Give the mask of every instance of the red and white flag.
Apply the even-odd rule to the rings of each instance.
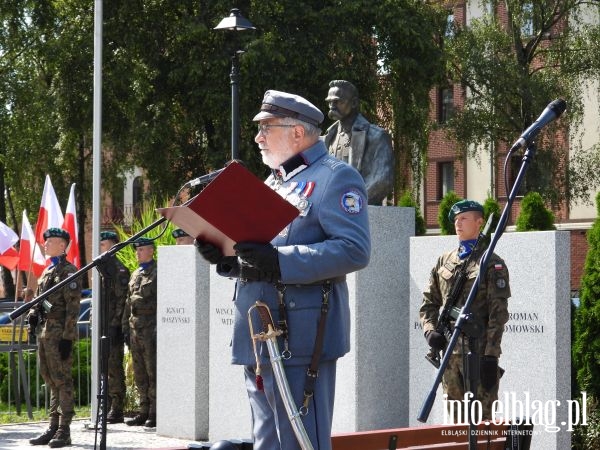
[[[45,183],[35,232],[35,240],[41,245],[45,243],[43,236],[44,232],[48,229],[53,227],[60,228],[64,222],[64,218],[57,198],[50,179],[49,175],[46,175]]]
[[[72,263],[78,270],[81,266],[81,265],[78,241],[78,230],[75,199],[75,183],[73,183],[71,187],[70,194],[66,210],[64,221],[62,225],[62,229],[67,231],[71,238],[66,257],[68,261]]]
[[[36,240],[30,223],[27,217],[26,211],[23,212],[21,235],[19,255],[18,269],[24,271],[31,271],[38,278],[40,277],[46,265],[46,261]]]
[[[16,233],[12,229],[2,222],[0,222],[0,264],[10,270],[15,270],[19,260],[19,255],[14,246],[19,239]]]

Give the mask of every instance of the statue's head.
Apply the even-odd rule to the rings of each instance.
[[[329,108],[328,117],[334,120],[342,120],[348,117],[353,117],[358,113],[359,107],[359,98],[357,88],[350,82],[343,80],[332,80],[329,84],[330,89],[325,100],[328,104]]]

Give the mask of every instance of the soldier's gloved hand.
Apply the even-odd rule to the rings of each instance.
[[[35,330],[39,322],[39,318],[38,318],[37,314],[33,314],[29,316],[28,315],[28,320],[29,326],[31,330]]]
[[[480,372],[481,384],[484,389],[489,390],[497,383],[498,379],[498,357],[485,355],[481,358],[480,363]]]
[[[244,263],[268,273],[280,274],[280,270],[278,258],[278,250],[270,244],[247,242],[239,242],[233,247],[238,257],[241,258]]]
[[[212,244],[199,240],[195,240],[194,243],[198,251],[205,260],[212,264],[218,264],[222,260],[224,256],[222,252],[219,248]]]
[[[446,339],[443,335],[439,333],[434,330],[429,330],[425,335],[428,345],[434,350],[439,351],[443,350],[446,346]]]
[[[72,348],[72,341],[70,340],[65,339],[61,339],[58,346],[60,355],[62,360],[67,360],[70,355]]]

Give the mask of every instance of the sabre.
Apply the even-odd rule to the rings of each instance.
[[[251,337],[253,342],[255,356],[257,361],[257,385],[260,385],[260,369],[258,353],[256,351],[256,342],[262,342],[266,343],[276,383],[281,396],[293,430],[302,450],[314,450],[301,419],[301,414],[295,404],[290,389],[283,365],[283,358],[279,350],[277,341],[277,337],[283,333],[280,329],[276,329],[268,306],[263,302],[258,301],[248,310],[248,319]],[[252,315],[253,310],[257,313],[262,326],[260,333],[254,333],[254,329]]]

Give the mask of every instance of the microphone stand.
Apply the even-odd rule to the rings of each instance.
[[[107,269],[108,258],[115,257],[116,253],[168,220],[164,217],[161,217],[126,240],[118,243],[105,252],[97,256],[89,263],[68,277],[54,285],[30,301],[25,303],[18,308],[8,314],[9,320],[12,322],[65,286],[85,274],[93,268],[96,267],[102,278],[101,294],[100,298],[102,319],[101,323],[100,354],[101,362],[100,366],[98,398],[100,402],[98,414],[101,420],[100,426],[101,430],[100,450],[106,450],[107,379],[110,344],[107,334],[108,330],[108,300],[106,294],[108,287],[108,282],[111,275]],[[205,184],[211,181],[223,170],[222,169],[203,176],[193,181],[201,180],[192,185]],[[182,204],[186,205],[193,202],[194,196]],[[182,190],[191,183],[186,183],[178,192]]]
[[[461,333],[469,334],[469,327],[472,323],[471,306],[477,294],[481,280],[484,276],[490,258],[493,253],[497,243],[505,230],[512,205],[521,185],[528,167],[535,154],[536,145],[533,141],[527,148],[523,156],[522,163],[514,184],[501,214],[496,230],[486,251],[481,257],[479,271],[470,291],[466,301],[456,321],[453,332],[435,377],[433,385],[421,407],[417,420],[423,423],[427,421],[436,396],[436,392]],[[476,426],[470,413],[471,408],[468,406],[469,430],[469,450],[476,450],[477,444]],[[474,374],[475,369],[479,367],[479,355],[476,362],[469,362],[469,370],[475,379],[469,380],[469,389],[475,389],[472,395],[476,395],[479,374]]]

